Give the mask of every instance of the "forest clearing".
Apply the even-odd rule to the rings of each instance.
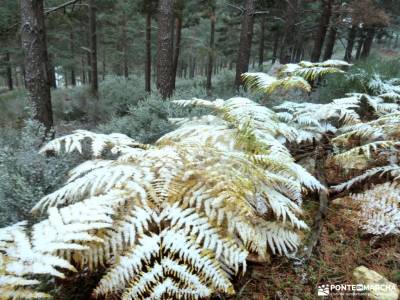
[[[242,300],[357,299],[400,300],[400,2],[393,0],[114,0],[2,0],[0,7],[0,299],[113,300],[155,300],[178,299]]]

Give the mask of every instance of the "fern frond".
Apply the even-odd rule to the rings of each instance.
[[[107,135],[103,134],[99,134],[84,130],[76,130],[72,134],[55,139],[44,146],[39,153],[54,152],[58,154],[62,152],[67,153],[71,153],[75,151],[82,153],[82,144],[85,140],[90,141],[91,145],[91,153],[96,157],[100,157],[104,149],[111,149],[116,146],[129,146],[133,147],[146,148],[147,146],[139,143],[125,135],[124,134],[114,133]]]
[[[57,255],[58,251],[70,250],[79,251],[87,249],[86,243],[100,243],[104,241],[91,233],[92,231],[111,227],[112,221],[110,215],[108,203],[95,203],[91,201],[86,201],[57,211],[56,207],[49,210],[49,218],[33,226],[30,234],[27,233],[26,221],[12,226],[0,229],[0,272],[0,292],[3,299],[32,299],[49,297],[49,295],[25,287],[40,284],[37,280],[24,278],[29,275],[47,274],[58,277],[64,278],[64,274],[59,269],[76,271],[75,267],[66,260],[61,258]]]
[[[360,208],[354,212],[358,221],[360,228],[367,233],[377,235],[390,235],[394,234],[396,235],[400,234],[400,187],[398,183],[393,182],[393,183],[388,182],[383,184],[373,186],[371,189],[359,194],[351,195],[352,200],[359,204]]]
[[[290,76],[283,78],[279,79],[264,73],[248,73],[250,72],[242,74],[242,77],[246,85],[251,89],[258,92],[263,92],[267,94],[271,94],[278,90],[283,90],[298,89],[303,90],[306,92],[310,92],[311,88],[310,84],[301,76]]]
[[[395,164],[392,165],[386,166],[373,168],[366,171],[361,175],[353,178],[339,185],[333,186],[332,189],[333,191],[338,192],[345,190],[349,190],[352,186],[378,174],[383,175],[388,172],[393,178],[394,176],[394,180],[399,180],[400,178],[400,166]]]

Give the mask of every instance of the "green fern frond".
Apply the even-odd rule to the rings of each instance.
[[[303,77],[295,75],[279,79],[264,73],[245,73],[241,75],[247,87],[257,92],[262,92],[267,94],[271,94],[278,90],[282,90],[299,89],[307,92],[311,92],[311,86]]]

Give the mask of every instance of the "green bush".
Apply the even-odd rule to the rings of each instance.
[[[334,99],[344,97],[346,93],[371,93],[366,84],[377,74],[383,79],[387,79],[400,77],[400,63],[399,59],[390,59],[374,56],[372,56],[367,59],[358,61],[349,69],[347,74],[338,74],[327,76],[325,80],[321,84],[314,96],[320,103],[326,103]]]
[[[0,227],[31,218],[29,211],[38,201],[42,197],[55,189],[59,184],[63,183],[67,172],[74,165],[78,163],[78,157],[73,158],[72,160],[52,157],[48,157],[38,154],[38,150],[43,142],[44,129],[36,121],[28,120],[21,129],[17,129],[9,127],[4,127],[0,129]]]

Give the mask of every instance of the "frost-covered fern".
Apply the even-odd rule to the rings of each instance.
[[[334,161],[345,169],[361,169],[364,173],[345,182],[333,188],[338,191],[351,188],[355,184],[363,181],[376,175],[389,174],[391,178],[398,179],[400,174],[399,166],[400,132],[400,112],[385,115],[373,121],[367,122],[341,128],[341,134],[334,138],[333,141],[337,148],[337,152],[333,157]]]
[[[68,153],[83,150],[82,143],[89,143],[94,159],[81,164],[71,171],[69,179],[65,186],[40,200],[33,210],[51,213],[59,207],[63,210],[72,210],[83,216],[90,215],[92,208],[83,204],[88,203],[108,204],[106,212],[111,218],[112,226],[91,231],[93,239],[84,240],[88,250],[65,246],[58,254],[77,268],[97,270],[99,266],[105,266],[107,270],[93,293],[94,297],[113,294],[122,299],[201,299],[216,293],[234,294],[234,290],[230,280],[231,276],[246,271],[246,258],[250,252],[263,257],[273,254],[288,254],[296,250],[300,243],[299,231],[307,229],[306,224],[300,219],[303,188],[323,189],[320,183],[295,162],[279,139],[292,136],[295,130],[281,123],[274,112],[245,98],[234,98],[226,101],[220,100],[213,102],[203,100],[181,101],[180,105],[200,105],[214,108],[218,116],[209,116],[192,120],[174,120],[181,125],[178,129],[164,136],[154,145],[142,145],[126,136],[113,134],[105,135],[81,131],[59,138],[45,146],[40,152]],[[107,151],[112,152],[115,159],[103,159]],[[74,220],[79,223],[80,219],[78,215]]]
[[[287,64],[282,66],[278,73],[278,77],[273,76],[260,72],[256,73],[248,72],[243,74],[242,76],[246,85],[251,89],[269,94],[279,89],[287,90],[292,89],[300,89],[310,93],[312,87],[310,82],[320,78],[328,74],[339,73],[345,73],[341,68],[352,66],[346,62],[337,60],[329,60],[321,63],[314,63],[303,61],[297,64]]]
[[[65,277],[60,269],[76,271],[75,267],[66,260],[59,256],[59,251],[83,251],[89,249],[87,245],[91,243],[101,244],[103,240],[93,234],[93,230],[100,230],[110,227],[112,222],[111,216],[110,203],[106,202],[96,202],[88,200],[59,210],[55,208],[50,208],[48,219],[36,224],[29,230],[26,222],[21,222],[14,225],[0,229],[0,293],[1,299],[21,299],[46,298],[50,295],[37,291],[31,287],[41,283],[37,280],[32,278],[33,275],[46,274],[61,278]]]
[[[358,223],[361,229],[367,233],[375,235],[400,235],[400,188],[399,183],[392,182],[394,183],[387,182],[387,183],[375,185],[370,189],[367,190],[362,193],[351,195],[351,199],[355,202],[358,207],[353,212]]]

